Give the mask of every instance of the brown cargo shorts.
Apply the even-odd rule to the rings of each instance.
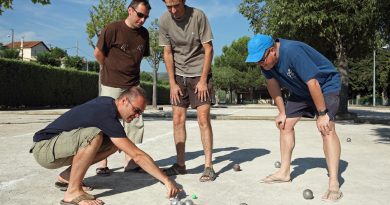
[[[212,75],[210,74],[207,79],[207,85],[209,93],[209,95],[206,100],[202,102],[199,98],[198,100],[197,94],[195,93],[195,89],[197,84],[200,80],[200,76],[192,77],[187,77],[176,75],[175,74],[175,79],[183,94],[183,96],[180,96],[180,101],[181,102],[174,106],[177,106],[187,108],[191,105],[191,107],[195,109],[199,106],[206,104],[209,104],[214,105],[215,103],[215,92],[213,86],[212,79]]]

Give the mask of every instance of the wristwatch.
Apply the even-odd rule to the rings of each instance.
[[[328,113],[328,109],[324,109],[326,110],[318,111],[318,115],[321,116],[323,116],[327,114]]]

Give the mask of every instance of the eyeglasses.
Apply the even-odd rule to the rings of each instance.
[[[126,98],[126,99],[131,106],[132,106],[133,110],[134,113],[135,111],[135,114],[140,115],[144,112],[139,108],[135,107],[127,97]]]
[[[145,20],[150,17],[148,16],[150,15],[143,14],[145,13],[138,12],[135,8],[131,6],[131,7],[136,13],[139,18],[144,18]]]
[[[271,50],[271,48],[267,49],[267,50],[265,54],[261,60],[257,62],[259,63],[258,64],[264,63],[269,55]]]

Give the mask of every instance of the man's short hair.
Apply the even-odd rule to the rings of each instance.
[[[134,8],[138,7],[139,4],[144,4],[145,7],[149,10],[151,10],[151,8],[150,4],[148,0],[132,0],[128,7],[128,8],[132,7]]]
[[[144,97],[142,98],[146,99],[146,93],[144,89],[140,87],[136,86],[134,86],[127,89],[123,92],[122,92],[118,98],[119,99],[126,97],[131,101],[140,96],[140,97]]]

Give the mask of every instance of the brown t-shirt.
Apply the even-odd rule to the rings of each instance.
[[[137,29],[132,29],[127,26],[123,20],[109,24],[100,34],[97,46],[103,53],[105,55],[105,59],[103,67],[101,71],[101,81],[103,85],[111,87],[122,88],[127,88],[133,86],[138,85],[140,80],[140,66],[143,56],[150,56],[149,41],[149,34],[146,28],[142,27]]]

